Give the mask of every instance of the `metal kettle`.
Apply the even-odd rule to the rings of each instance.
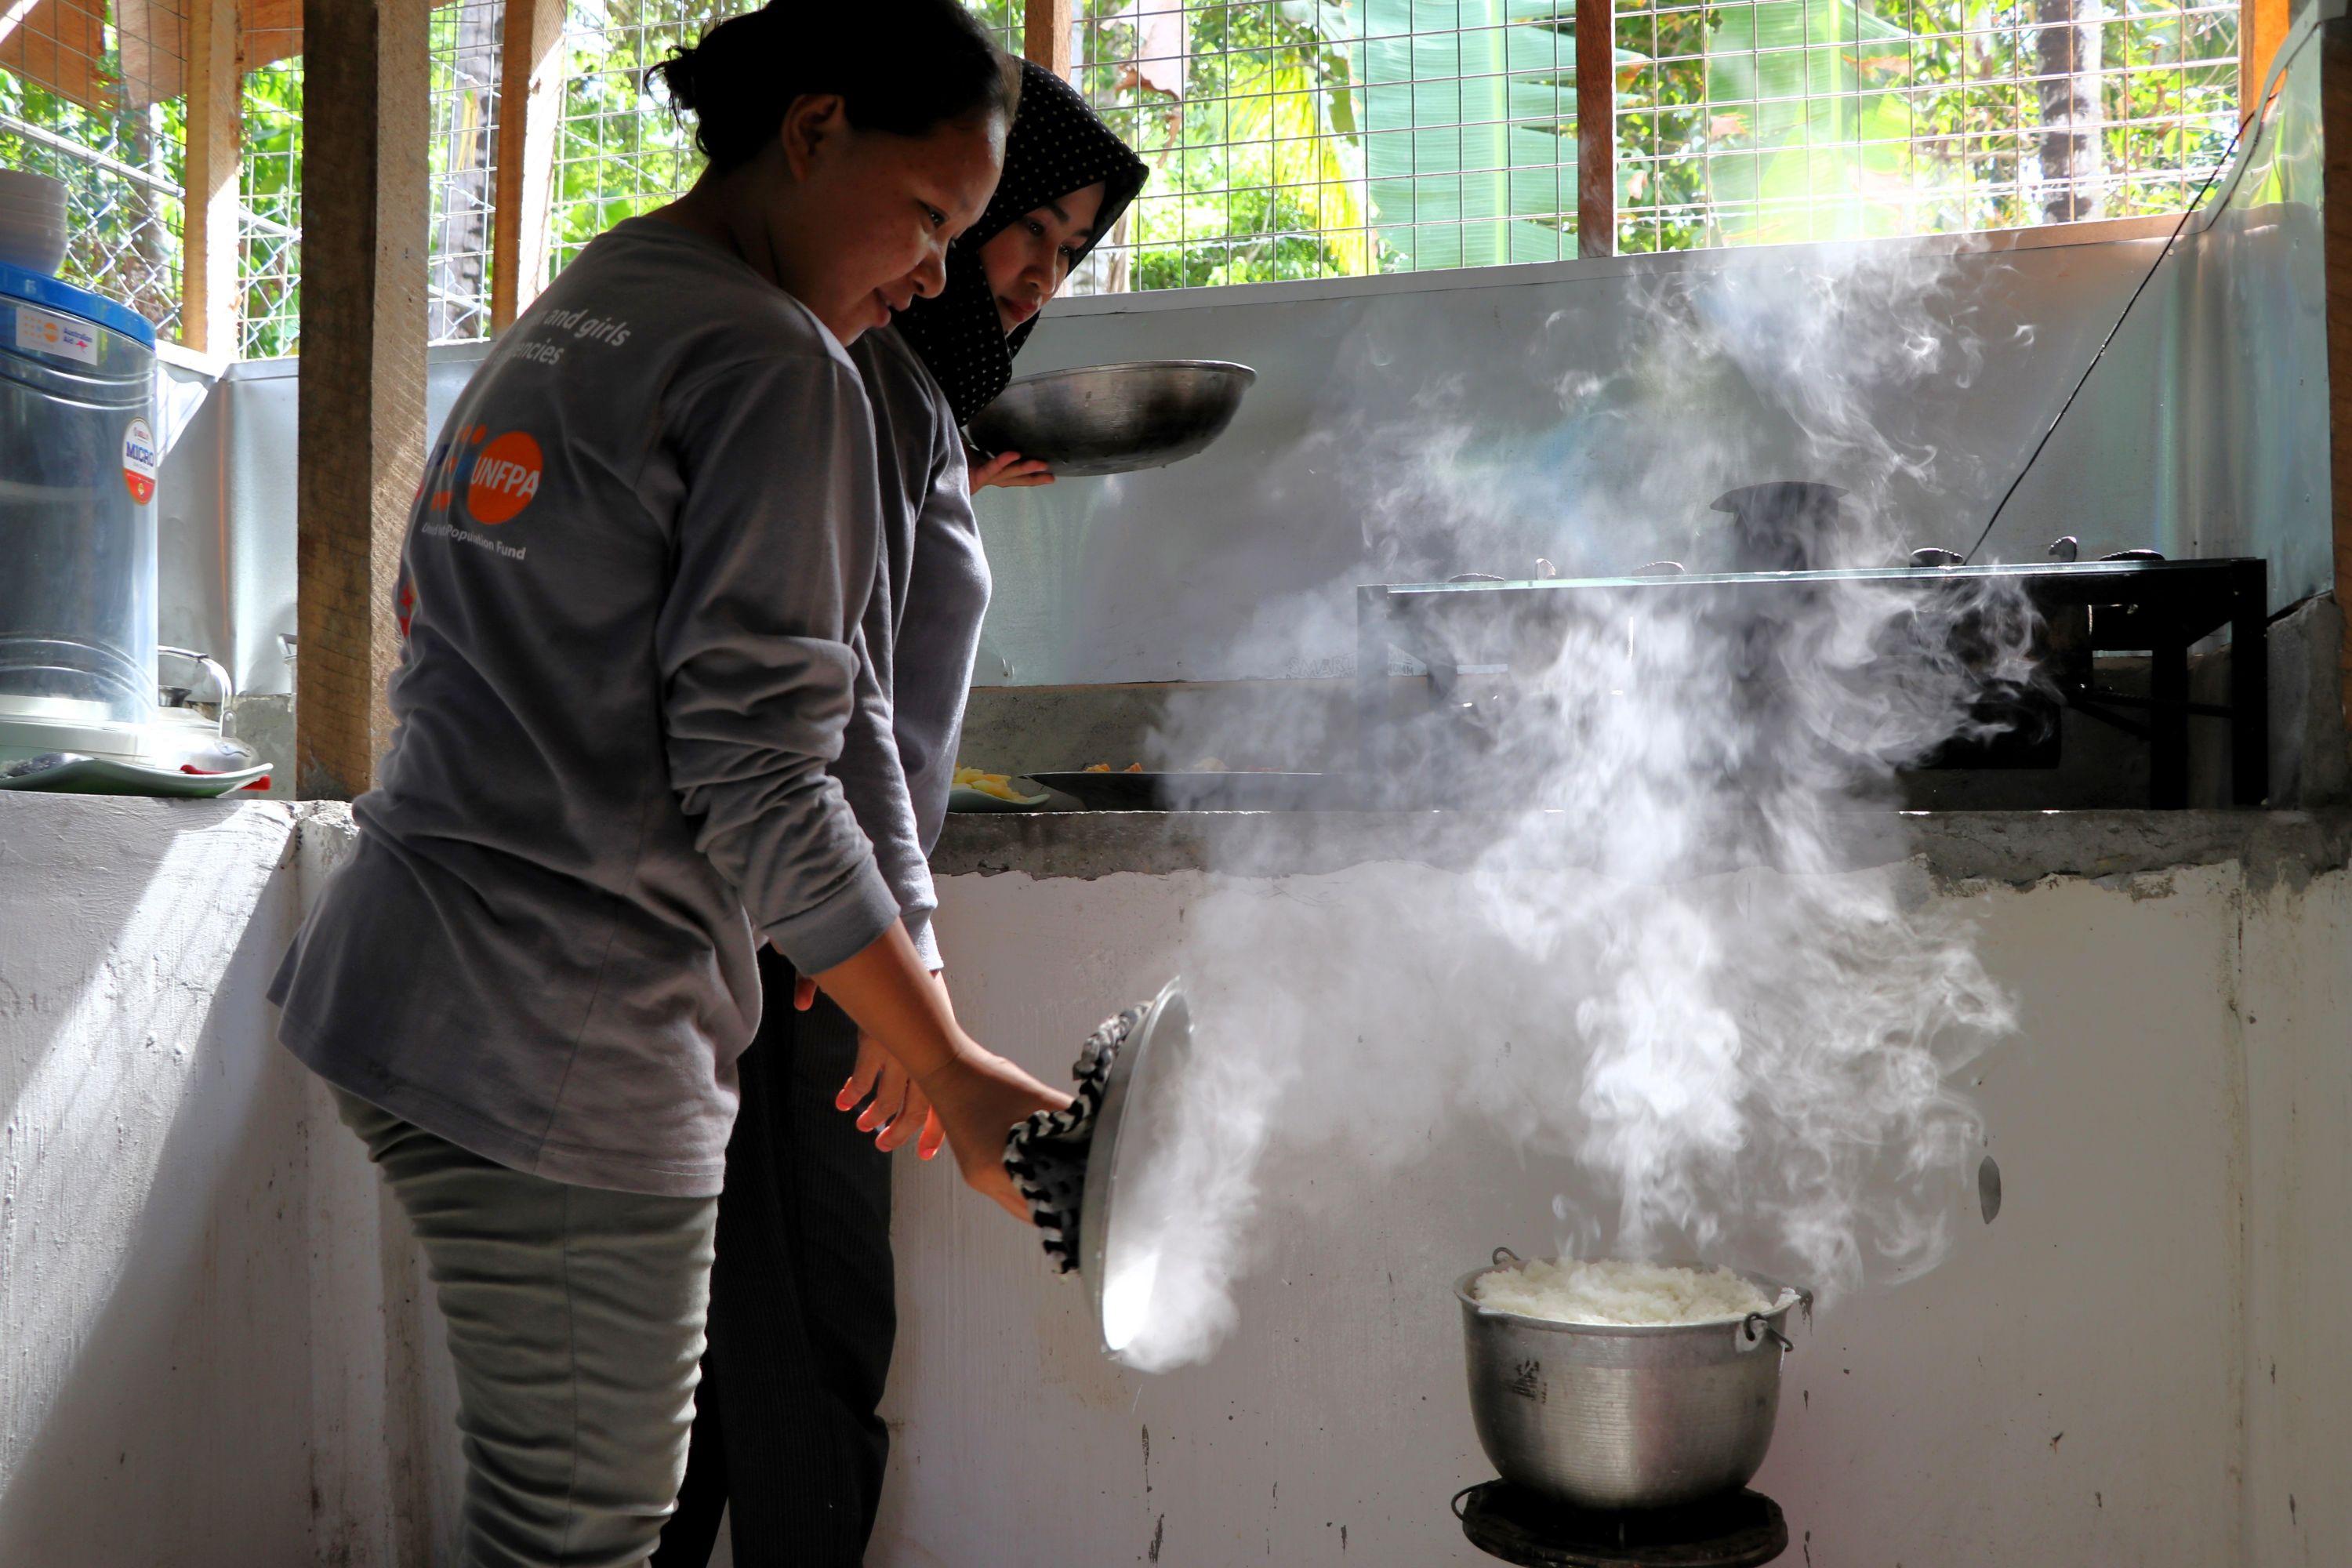
[[[1843,558],[1853,530],[1842,500],[1847,492],[1839,487],[1811,481],[1776,481],[1733,489],[1713,501],[1711,510],[1731,514],[1733,572],[1767,573],[1812,570],[1851,564]]]

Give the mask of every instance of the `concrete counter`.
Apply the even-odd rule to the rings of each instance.
[[[2085,812],[1857,817],[1856,861],[1912,866],[1916,896],[1965,921],[2017,1024],[1968,1074],[2008,1199],[1989,1226],[1969,1191],[1952,1258],[1926,1279],[1830,1302],[1799,1342],[1762,1489],[1780,1500],[1816,1564],[2201,1567],[2352,1561],[2352,1352],[2336,1328],[2352,1285],[2352,1240],[2334,1195],[2352,1188],[2352,813]],[[972,1202],[950,1163],[898,1162],[893,1199],[901,1339],[884,1411],[894,1446],[872,1563],[888,1568],[1158,1558],[1163,1568],[1245,1562],[1475,1564],[1444,1499],[1486,1474],[1461,1395],[1459,1324],[1445,1283],[1496,1239],[1541,1246],[1580,1173],[1559,1150],[1498,1142],[1510,1035],[1441,1054],[1473,976],[1431,967],[1423,950],[1497,833],[1571,832],[1567,819],[1445,813],[958,816],[940,847],[940,927],[961,1015],[982,1040],[1052,1077],[1106,1009],[1200,965],[1242,923],[1270,988],[1381,977],[1339,1034],[1396,1090],[1406,1137],[1341,1137],[1370,1102],[1328,1077],[1284,1104],[1302,1136],[1269,1161],[1234,1337],[1209,1363],[1149,1378],[1101,1360],[1076,1283],[1052,1275],[1032,1235]],[[451,1553],[460,1474],[442,1331],[402,1220],[316,1086],[277,1045],[263,989],[297,918],[351,841],[348,808],[328,804],[154,802],[0,795],[0,1563],[394,1563]],[[1299,1049],[1300,1022],[1270,1018],[1253,1052]]]
[[[939,877],[1023,873],[1040,879],[1208,871],[1259,878],[1324,874],[1363,864],[1402,862],[1444,870],[1465,870],[1504,834],[1574,837],[1575,827],[1563,815],[1420,811],[1416,812],[1184,813],[1065,812],[951,815],[931,862]],[[2236,861],[2258,882],[2275,873],[2297,878],[2342,868],[2352,854],[2352,809],[2309,812],[2200,811],[1967,812],[1856,814],[1845,843],[1850,866],[1883,865],[1918,856],[1938,881],[2029,885],[2053,876],[2105,878]]]

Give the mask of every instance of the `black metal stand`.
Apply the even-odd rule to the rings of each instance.
[[[2053,604],[2069,604],[2088,610],[2092,651],[2147,650],[2150,658],[2150,686],[2147,697],[2096,689],[2085,680],[2064,683],[2068,704],[2091,718],[2147,741],[2149,747],[2149,805],[2156,809],[2178,809],[2188,805],[2189,721],[2193,718],[2220,719],[2230,723],[2232,805],[2260,806],[2268,790],[2267,563],[2257,559],[2163,563],[2149,569],[2163,574],[2134,586],[2142,591],[2128,598],[2108,594],[2074,595],[2049,591]],[[2189,649],[2196,642],[2226,626],[2231,631],[2230,700],[2221,704],[2193,702],[2189,698]],[[2120,708],[2144,713],[2139,721],[2114,710]]]
[[[1496,1480],[1470,1489],[1454,1500],[1466,1539],[1483,1552],[1522,1568],[1757,1568],[1780,1557],[1790,1542],[1782,1510],[1772,1500],[1748,1489],[1680,1508],[1634,1512],[1600,1512],[1553,1503]]]

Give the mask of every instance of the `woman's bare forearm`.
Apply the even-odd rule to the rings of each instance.
[[[1003,1163],[1005,1138],[1013,1126],[1036,1111],[1063,1109],[1071,1100],[1067,1092],[1049,1088],[1013,1063],[984,1049],[957,1025],[943,984],[927,970],[902,925],[894,923],[882,936],[852,958],[814,977],[877,1047],[894,1058],[925,1092],[954,1153],[964,1181],[1017,1217],[1027,1218],[1027,1210]]]
[[[928,1078],[971,1050],[971,1043],[956,1022],[944,988],[924,964],[901,924],[894,923],[880,937],[853,957],[813,977],[820,988],[917,1079]]]

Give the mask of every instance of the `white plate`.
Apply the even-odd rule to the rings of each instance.
[[[1052,793],[1030,779],[1016,776],[1008,781],[1008,787],[1036,792],[1018,802],[1006,800],[967,786],[951,787],[948,808],[950,813],[1002,813],[1033,811],[1048,805],[1053,799]]]
[[[73,753],[55,753],[57,763],[37,771],[9,775],[8,770],[24,765],[20,763],[0,763],[0,788],[49,793],[131,795],[188,798],[210,798],[228,794],[269,774],[269,764],[217,773],[194,773]]]

